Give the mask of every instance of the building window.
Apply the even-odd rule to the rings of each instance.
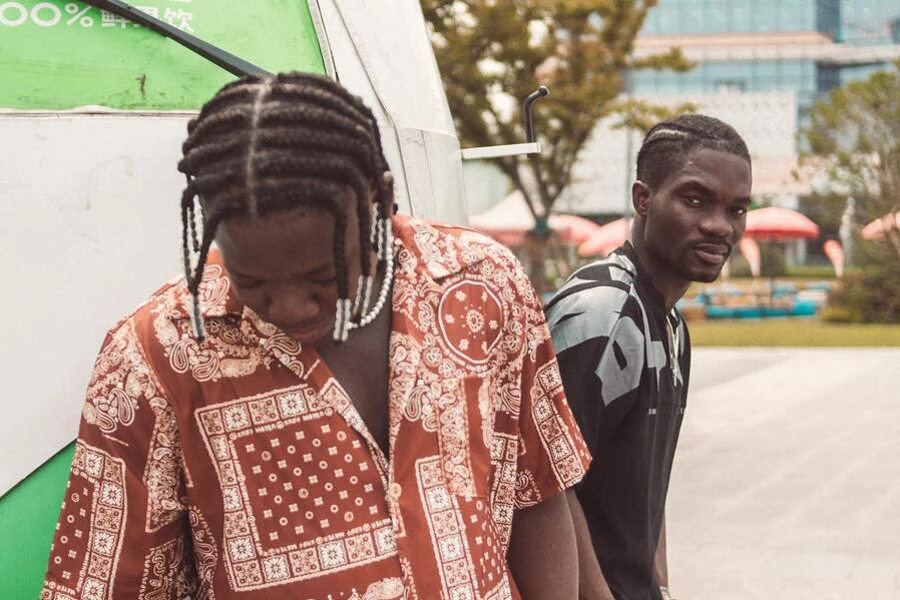
[[[718,79],[713,82],[713,89],[715,92],[728,93],[737,93],[746,91],[746,81],[739,79]]]

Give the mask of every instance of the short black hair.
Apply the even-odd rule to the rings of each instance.
[[[733,127],[716,118],[700,114],[685,114],[659,123],[650,129],[644,139],[637,157],[637,178],[652,188],[656,188],[664,182],[667,177],[684,164],[690,155],[697,150],[707,149],[725,152],[743,158],[750,164],[752,163],[749,151],[742,137]]]
[[[315,207],[330,211],[335,216],[334,254],[339,298],[347,301],[349,286],[345,253],[346,211],[338,200],[347,185],[355,191],[359,227],[362,275],[370,282],[372,248],[370,190],[375,189],[376,219],[387,215],[393,196],[383,176],[388,169],[375,116],[363,102],[332,79],[313,74],[293,72],[275,75],[247,76],[224,86],[188,125],[188,135],[178,168],[188,178],[181,202],[183,258],[187,286],[194,299],[194,322],[201,323],[198,296],[205,263],[219,223],[227,217],[242,215],[263,216],[300,207]],[[195,207],[201,198],[202,233],[199,237]],[[191,264],[191,251],[197,254],[196,265]]]

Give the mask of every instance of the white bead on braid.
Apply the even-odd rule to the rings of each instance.
[[[380,242],[378,246],[378,254],[380,259],[384,255],[385,273],[377,300],[371,310],[363,314],[358,323],[352,321],[349,325],[350,329],[357,329],[369,325],[376,319],[387,303],[391,291],[395,265],[393,250],[393,236],[390,218],[379,219],[377,231],[380,235]]]
[[[351,314],[352,304],[349,299],[338,299],[336,305],[335,326],[333,334],[333,338],[335,342],[341,343],[346,341],[348,337],[351,320]]]
[[[357,292],[357,296],[353,306],[352,313],[354,317],[363,315],[368,312],[371,304],[371,292],[374,280],[372,276],[366,276],[360,275],[358,282]]]

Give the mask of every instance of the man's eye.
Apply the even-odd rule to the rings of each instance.
[[[742,216],[746,214],[747,212],[747,208],[741,207],[737,207],[733,209],[733,213],[737,216]]]
[[[687,196],[684,201],[690,206],[700,206],[704,203],[700,198],[693,196]]]

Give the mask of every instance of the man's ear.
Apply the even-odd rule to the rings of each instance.
[[[646,217],[649,211],[651,191],[647,184],[639,180],[635,180],[632,186],[631,192],[632,196],[632,203],[636,214],[642,217]]]

